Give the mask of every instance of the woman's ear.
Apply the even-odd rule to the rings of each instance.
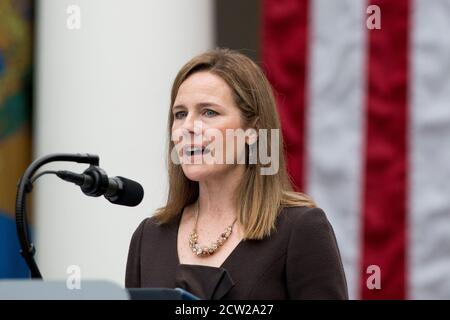
[[[246,131],[246,142],[248,145],[252,145],[257,142],[258,136],[258,132],[259,118],[257,117],[253,120],[252,120],[250,124],[248,129]]]
[[[257,132],[259,129],[259,118],[258,116],[254,118],[251,122],[251,123],[250,127],[255,129]]]
[[[248,129],[246,131],[245,137],[246,135],[246,143],[250,146],[256,143],[258,139],[258,132],[256,129],[252,128]]]

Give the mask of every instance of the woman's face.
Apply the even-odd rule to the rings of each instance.
[[[237,143],[236,138],[231,135],[236,131],[226,129],[243,129],[241,113],[234,101],[231,89],[223,79],[207,71],[203,71],[192,74],[184,81],[179,88],[172,110],[174,120],[172,127],[172,138],[185,175],[191,180],[200,181],[226,174],[236,167],[237,159],[242,157],[245,148]],[[235,142],[229,144],[230,139]]]

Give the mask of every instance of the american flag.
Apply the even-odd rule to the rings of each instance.
[[[450,0],[265,0],[263,8],[263,65],[276,92],[286,145],[289,170],[297,188],[311,195],[327,214],[335,230],[344,264],[351,298],[362,299],[450,299]],[[371,272],[370,266],[380,267],[380,289],[367,286]]]

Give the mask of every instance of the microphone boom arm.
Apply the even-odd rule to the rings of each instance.
[[[17,232],[21,249],[21,254],[28,266],[31,272],[31,277],[35,279],[42,279],[42,276],[38,267],[34,259],[35,249],[34,245],[30,241],[28,232],[28,228],[26,212],[26,195],[32,191],[32,185],[31,180],[33,175],[39,168],[48,163],[52,162],[61,161],[83,163],[98,166],[99,164],[99,158],[97,155],[87,154],[73,154],[60,153],[56,154],[51,154],[38,159],[31,163],[22,176],[19,181],[17,189],[16,200],[15,214]]]

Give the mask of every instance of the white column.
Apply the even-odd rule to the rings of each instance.
[[[192,56],[213,47],[213,2],[209,0],[182,1],[114,0],[43,0],[38,2],[35,130],[34,135],[35,157],[57,152],[94,153],[100,155],[100,165],[110,176],[121,175],[141,182],[145,190],[144,200],[139,207],[131,208],[112,205],[103,198],[91,198],[83,195],[78,187],[46,175],[36,183],[34,193],[35,234],[38,264],[45,279],[65,279],[67,267],[74,264],[80,267],[82,279],[109,279],[123,285],[127,252],[130,238],[138,223],[165,202],[167,190],[166,165],[166,133],[170,88],[177,71]],[[67,20],[72,16],[66,10],[71,4],[80,9],[80,29],[68,29]],[[48,167],[82,172],[87,166],[59,163]]]

